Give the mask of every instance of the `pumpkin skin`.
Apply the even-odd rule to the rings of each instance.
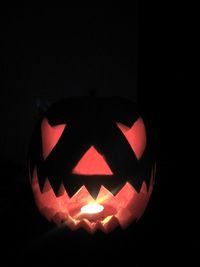
[[[139,219],[147,206],[153,187],[155,172],[155,164],[150,137],[143,120],[139,114],[136,105],[128,100],[119,97],[107,98],[85,97],[67,98],[52,105],[43,116],[35,128],[31,141],[29,162],[30,178],[34,199],[39,210],[46,219],[59,225],[63,223],[71,229],[75,230],[81,227],[92,233],[99,229],[107,233],[119,226],[124,229],[131,223]],[[82,208],[90,204],[102,205],[103,210],[99,212],[83,212]]]

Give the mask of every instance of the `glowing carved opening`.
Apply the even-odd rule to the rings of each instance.
[[[61,136],[66,126],[65,124],[55,125],[57,126],[51,126],[46,118],[44,118],[41,125],[42,140],[42,144],[43,158],[46,159],[54,147],[57,143]]]
[[[113,174],[111,170],[105,160],[103,156],[97,152],[97,150],[92,146],[91,146],[78,163],[73,170],[72,174],[73,172],[74,174],[89,175],[111,175]]]
[[[117,123],[117,125],[124,135],[129,143],[135,154],[138,160],[139,159],[140,159],[145,149],[146,145],[146,132],[144,123],[141,117],[133,124],[134,125],[130,128],[120,123]]]

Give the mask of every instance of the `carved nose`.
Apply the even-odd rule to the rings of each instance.
[[[72,172],[73,174],[86,175],[113,175],[113,174],[104,157],[92,146],[91,146],[82,157],[75,167]]]

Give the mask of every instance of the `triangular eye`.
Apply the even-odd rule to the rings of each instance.
[[[117,123],[117,125],[124,135],[129,143],[135,154],[138,160],[139,159],[140,159],[145,149],[146,145],[146,132],[144,123],[141,117],[133,124],[134,125],[130,128],[126,126],[121,123]]]
[[[43,158],[46,159],[50,153],[57,143],[61,136],[66,126],[66,124],[62,124],[54,126],[51,126],[46,118],[44,118],[41,125],[42,142],[42,146]]]

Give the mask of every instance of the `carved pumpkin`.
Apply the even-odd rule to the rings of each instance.
[[[119,226],[124,229],[132,222],[140,218],[146,207],[152,191],[155,171],[152,155],[151,143],[143,120],[138,113],[136,106],[130,101],[120,98],[103,98],[82,97],[78,98],[68,98],[52,105],[41,119],[36,127],[32,137],[29,162],[31,183],[33,193],[37,207],[43,216],[57,224],[64,223],[74,231],[81,227],[92,233],[99,229],[105,232],[109,232]]]

